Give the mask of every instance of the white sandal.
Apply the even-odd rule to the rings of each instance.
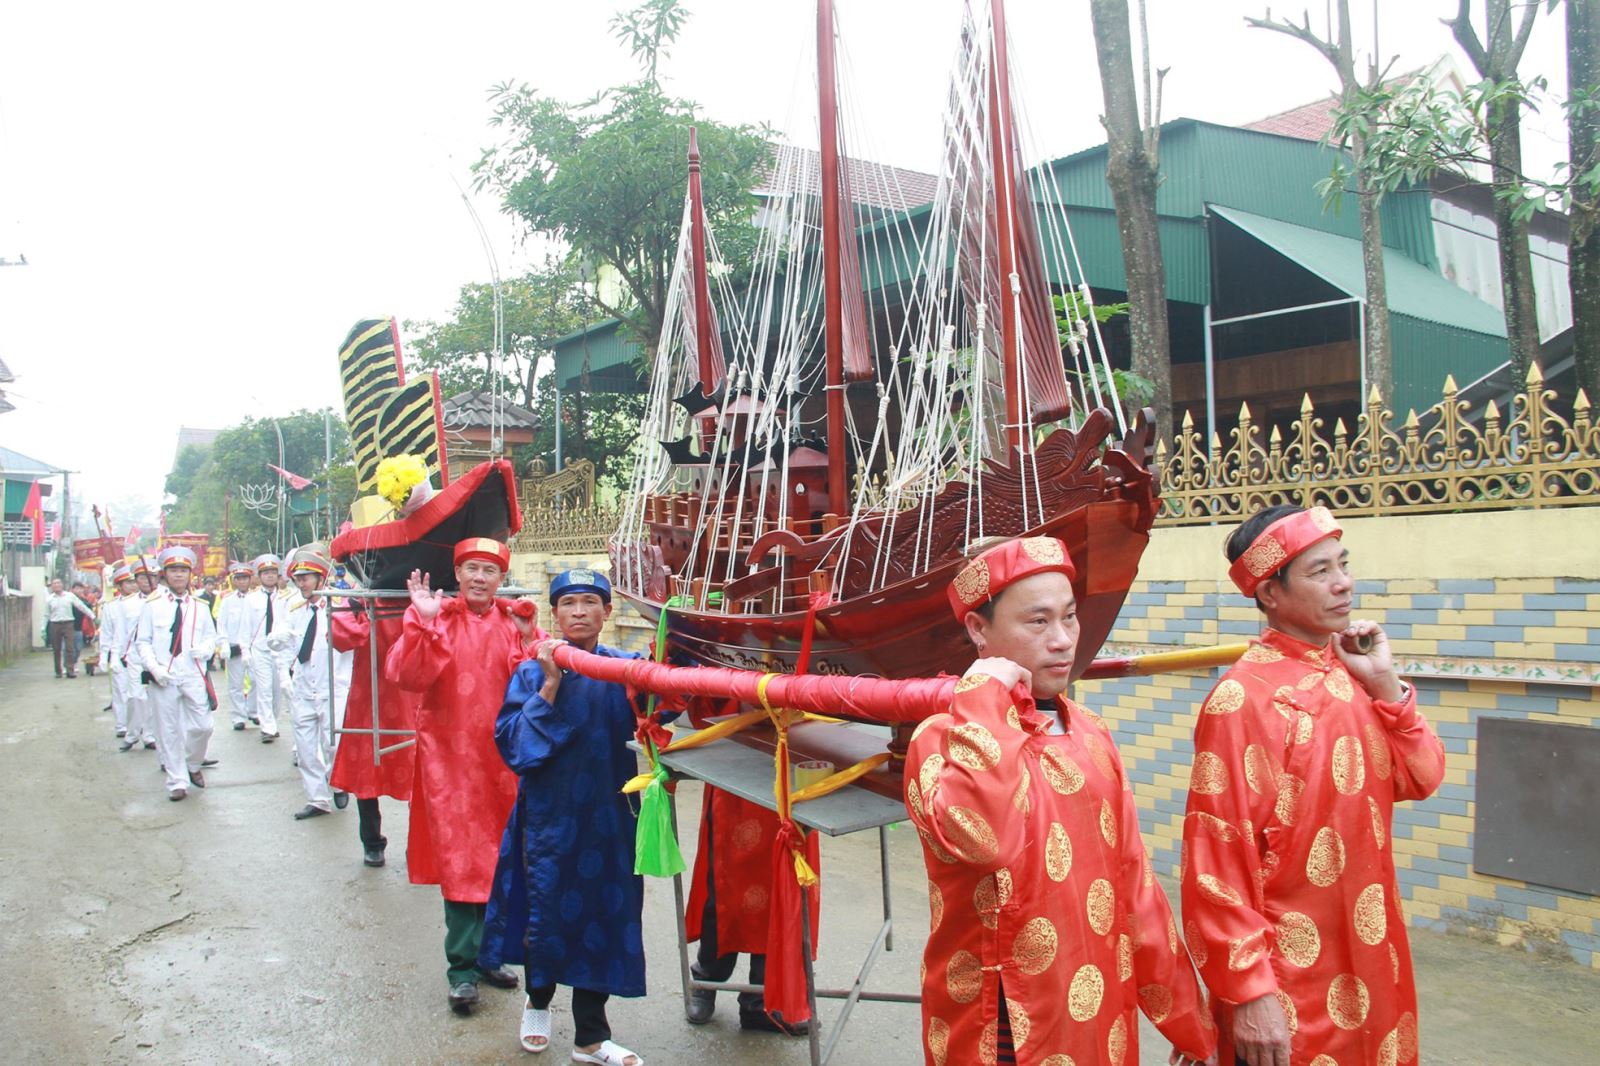
[[[540,1053],[548,1048],[552,1031],[552,1018],[550,1009],[540,1009],[524,1005],[520,1030],[520,1043],[524,1051],[532,1053]],[[538,1041],[536,1046],[533,1041]]]
[[[644,1066],[644,1061],[642,1057],[615,1043],[608,1039],[602,1042],[594,1052],[583,1052],[574,1048],[570,1060],[575,1063],[590,1064],[594,1066]],[[630,1058],[634,1061],[629,1063]]]

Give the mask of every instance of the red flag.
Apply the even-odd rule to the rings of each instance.
[[[312,485],[312,481],[269,463],[265,465],[288,481],[291,489],[295,491],[301,491]]]
[[[130,528],[125,538],[125,545],[130,549],[135,546],[140,535],[140,528],[133,524]]]
[[[36,479],[31,485],[22,513],[24,518],[31,518],[33,523],[32,534],[32,546],[36,548],[44,542],[44,525],[40,483]]]

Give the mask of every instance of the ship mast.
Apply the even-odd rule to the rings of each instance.
[[[838,119],[833,0],[817,0],[817,37],[821,166],[820,179],[823,235],[826,385],[826,410],[829,512],[840,516],[848,514],[846,468],[843,292],[842,288]]]
[[[705,224],[701,182],[701,165],[696,128],[691,126],[689,136],[688,163],[688,178],[691,216],[691,263],[696,325],[696,335],[699,377],[702,394],[709,395],[715,391],[723,375],[714,358],[713,327],[706,260]]]
[[[1006,408],[1006,437],[1010,450],[1022,446],[1022,403],[1019,364],[1018,312],[1020,281],[1016,260],[1016,213],[1013,198],[1015,187],[1011,173],[1014,157],[1004,0],[991,0],[991,26],[992,44],[989,101],[993,179],[995,198],[1001,305],[1000,331],[1003,341],[1003,371]]]

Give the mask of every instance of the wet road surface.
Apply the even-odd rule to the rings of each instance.
[[[48,657],[35,654],[0,671],[0,977],[5,990],[4,1061],[20,1063],[558,1063],[567,1061],[572,1029],[566,990],[557,993],[553,1045],[540,1057],[523,1054],[516,1041],[522,996],[483,985],[480,1010],[460,1019],[445,1006],[442,911],[437,889],[406,882],[404,804],[382,801],[390,865],[378,870],[362,866],[354,806],[329,817],[295,823],[290,815],[304,803],[287,736],[271,746],[229,728],[223,675],[214,675],[224,703],[210,752],[222,761],[184,803],[167,802],[153,751],[117,752],[104,677],[55,680]],[[1564,961],[1548,961],[1468,939],[1412,932],[1421,996],[1423,1062],[1475,1064],[1593,1061],[1600,1010],[1600,975]],[[724,993],[712,1024],[691,1028],[682,1018],[671,882],[648,880],[645,917],[650,997],[610,1002],[614,1037],[656,1066],[797,1066],[807,1061],[804,1041],[739,1031],[733,996]],[[877,927],[880,912],[877,837],[870,833],[823,843],[824,891],[819,984],[846,988]],[[917,837],[906,826],[890,832],[896,950],[881,957],[869,988],[915,992],[926,925],[925,883]],[[840,1066],[920,1063],[916,1006],[865,1003],[857,1009],[832,1061]],[[678,810],[691,863],[699,787],[684,785]],[[1167,1047],[1144,1025],[1141,1062],[1165,1063]],[[838,1007],[824,1002],[819,1011],[827,1023]]]

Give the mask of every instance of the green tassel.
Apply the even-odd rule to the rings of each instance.
[[[636,827],[635,856],[635,874],[658,877],[669,877],[684,872],[686,865],[671,824],[671,797],[664,787],[668,772],[663,768],[657,768],[652,781],[643,789]]]

